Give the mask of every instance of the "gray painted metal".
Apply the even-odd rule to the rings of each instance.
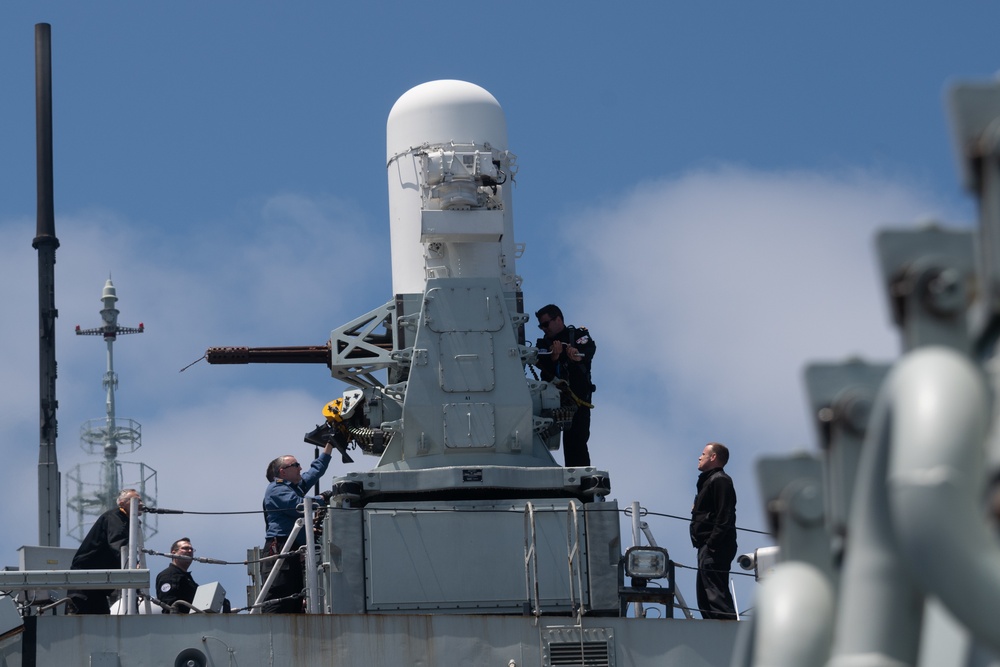
[[[500,282],[497,278],[435,278],[427,281],[412,348],[401,350],[400,358],[409,365],[405,385],[399,388],[402,395],[402,420],[392,428],[395,432],[380,460],[378,469],[413,470],[465,465],[518,466],[555,466],[555,461],[534,428],[532,395],[526,382],[522,351]]]
[[[522,613],[530,597],[526,584],[525,558],[529,540],[525,526],[525,512],[529,501],[534,511],[532,546],[536,555],[541,611],[570,613],[581,599],[586,612],[617,616],[620,610],[620,535],[617,503],[613,502],[583,504],[575,500],[473,501],[406,503],[374,503],[363,509],[331,509],[325,522],[324,535],[328,536],[323,553],[330,565],[326,569],[326,609],[334,613],[402,613],[416,611],[440,613]],[[582,592],[572,578],[568,560],[574,552],[580,578],[586,582]]]
[[[866,431],[877,392],[890,368],[888,364],[874,364],[853,358],[841,364],[811,364],[806,368],[805,377],[813,420],[817,427],[819,444],[822,451],[827,528],[829,532],[833,561],[839,562],[843,555],[844,543],[864,435]]]
[[[450,466],[417,471],[376,469],[365,472],[354,472],[335,480],[358,482],[366,495],[393,494],[408,492],[429,492],[443,490],[463,489],[467,492],[482,489],[511,489],[524,490],[528,493],[553,490],[578,491],[583,477],[608,474],[595,468],[565,468],[552,466],[548,467],[524,468],[513,466],[480,465],[473,464]]]
[[[366,511],[366,558],[368,562],[367,606],[372,611],[471,609],[504,613],[520,613],[528,596],[524,583],[524,540],[514,537],[523,534],[523,505],[463,504],[452,507],[453,511],[420,512],[419,506],[412,510],[392,506]],[[542,608],[569,612],[571,601],[567,564],[567,512],[565,503],[544,503],[535,501],[537,551],[539,555],[539,577]],[[456,572],[456,562],[469,564]],[[420,586],[411,584],[419,578]]]
[[[605,642],[611,652],[607,663],[619,667],[727,667],[740,623],[717,621],[667,621],[650,619],[584,618],[582,630],[563,618],[542,618],[537,624],[531,617],[492,615],[322,615],[311,616],[198,614],[161,616],[45,616],[35,619],[37,665],[88,666],[93,655],[105,661],[115,656],[123,667],[169,666],[186,649],[196,649],[205,655],[209,665],[242,665],[314,667],[335,665],[365,665],[370,667],[486,665],[526,667],[579,664],[569,661],[552,663],[553,650],[571,660],[579,643]],[[8,667],[21,667],[21,647],[17,641],[0,645],[0,656]]]

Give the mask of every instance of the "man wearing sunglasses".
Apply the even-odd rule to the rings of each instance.
[[[280,553],[301,513],[297,510],[307,492],[325,473],[330,463],[333,443],[329,442],[316,460],[303,472],[301,465],[293,455],[280,456],[269,463],[266,473],[269,484],[265,493],[263,505],[266,528],[264,555],[272,556]],[[263,613],[303,613],[303,598],[288,598],[301,592],[304,588],[304,576],[303,561],[302,557],[287,557],[278,561],[280,569],[268,593],[263,609]],[[306,540],[305,530],[312,530],[313,526],[305,526],[297,535],[292,551],[305,544]],[[277,561],[267,561],[262,566],[262,576],[266,579]],[[317,502],[324,503],[326,496],[314,498]]]
[[[588,445],[590,430],[592,393],[595,389],[591,379],[591,363],[596,350],[596,344],[586,328],[565,325],[562,312],[558,306],[549,303],[535,313],[544,337],[537,340],[536,345],[539,351],[537,365],[541,372],[541,379],[545,381],[566,380],[568,392],[564,391],[564,405],[577,405],[570,427],[563,432],[564,461],[566,467],[586,467],[591,465]]]

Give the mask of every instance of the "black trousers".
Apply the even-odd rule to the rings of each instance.
[[[269,561],[262,564],[262,576],[265,582],[274,566],[280,568],[265,599],[262,609],[262,613],[280,613],[291,614],[304,613],[304,598],[300,597],[287,600],[279,600],[289,596],[301,593],[305,587],[304,576],[304,565],[302,556],[295,554],[276,561]],[[278,555],[283,547],[285,538],[268,538],[265,544],[264,554],[271,556]]]
[[[87,589],[83,590],[71,590],[67,591],[67,595],[71,600],[72,607],[72,612],[80,615],[95,614],[110,614],[110,608],[109,597],[114,593],[113,589]]]
[[[591,409],[580,406],[575,412],[570,427],[563,434],[563,443],[565,467],[587,467],[591,466],[588,444],[590,434],[591,414]],[[589,401],[589,397],[583,399]]]
[[[696,584],[698,607],[704,619],[737,620],[734,601],[729,589],[729,571],[736,554],[734,550],[730,552],[721,552],[713,550],[706,546],[701,546],[697,553],[698,568]]]

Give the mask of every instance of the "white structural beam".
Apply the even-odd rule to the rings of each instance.
[[[72,589],[144,588],[149,586],[151,572],[147,569],[137,569],[133,570],[65,570],[43,571],[0,571],[0,590],[30,589],[39,588]]]

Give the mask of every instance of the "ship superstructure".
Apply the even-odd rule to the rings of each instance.
[[[467,82],[447,80],[422,84],[402,95],[390,112],[387,124],[387,158],[394,294],[392,300],[331,333],[327,348],[244,349],[214,348],[207,352],[208,362],[274,361],[277,354],[309,356],[328,365],[334,376],[356,386],[338,399],[327,422],[306,436],[309,443],[334,439],[345,458],[348,445],[380,458],[374,469],[333,480],[334,494],[323,532],[324,563],[335,557],[339,565],[323,572],[323,610],[332,613],[450,613],[623,615],[619,507],[605,498],[611,488],[607,472],[592,468],[563,468],[553,457],[566,416],[573,414],[557,386],[531,378],[525,368],[536,360],[537,350],[524,342],[521,280],[516,273],[511,190],[517,161],[507,147],[506,121],[500,105],[486,90]],[[672,601],[669,588],[659,596]],[[375,373],[385,370],[385,383]]]

